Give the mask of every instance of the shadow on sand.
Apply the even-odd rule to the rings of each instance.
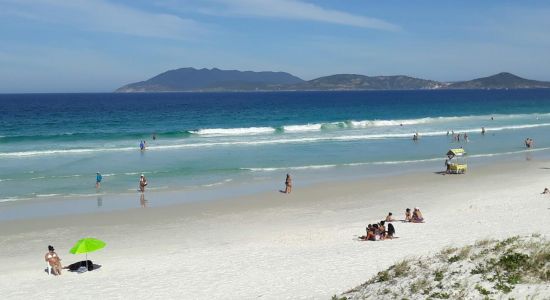
[[[87,266],[88,271],[96,270],[97,269],[101,268],[101,265],[95,264],[90,260],[86,261],[80,261],[69,265],[64,267],[63,269],[65,269],[71,272],[78,272],[79,268],[81,267],[85,267]]]

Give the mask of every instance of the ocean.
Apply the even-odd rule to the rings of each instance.
[[[97,195],[137,194],[139,174],[143,173],[149,180],[148,194],[158,191],[176,191],[191,192],[213,189],[220,191],[244,187],[248,190],[282,189],[285,173],[292,173],[296,186],[317,180],[329,180],[364,174],[375,176],[386,171],[413,170],[424,164],[434,171],[442,167],[448,148],[464,147],[470,159],[481,161],[507,160],[510,155],[527,153],[523,142],[528,136],[535,140],[535,148],[530,155],[544,156],[550,146],[550,141],[547,137],[550,126],[550,90],[436,90],[412,91],[211,93],[77,94],[34,94],[0,95],[0,203],[53,198],[73,198]],[[103,178],[101,190],[95,190],[95,172],[102,172]],[[454,141],[452,133],[469,134],[469,141]],[[147,140],[147,151],[139,151],[140,140]],[[421,138],[416,142],[411,139],[416,131]],[[483,126],[487,133],[480,134]]]

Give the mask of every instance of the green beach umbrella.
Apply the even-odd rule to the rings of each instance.
[[[80,254],[85,253],[86,255],[86,265],[88,269],[88,266],[87,253],[89,252],[93,252],[101,249],[105,247],[106,243],[98,239],[92,238],[84,238],[78,241],[77,241],[75,245],[71,248],[69,252],[73,254]]]

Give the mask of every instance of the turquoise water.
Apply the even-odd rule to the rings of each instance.
[[[248,93],[95,94],[52,94],[0,95],[0,201],[4,202],[95,195],[95,171],[104,174],[100,195],[132,194],[136,192],[140,172],[148,176],[150,192],[180,190],[191,192],[199,190],[231,188],[238,183],[245,183],[259,187],[282,182],[286,173],[292,173],[298,182],[334,174],[341,176],[369,170],[383,171],[398,163],[413,164],[432,162],[443,165],[444,154],[450,147],[464,147],[472,158],[481,159],[526,151],[522,141],[527,137],[533,138],[537,150],[550,149],[550,141],[547,137],[550,126],[550,90],[496,90],[492,91],[421,91],[343,92]],[[469,141],[454,141],[447,131],[469,134]],[[147,140],[147,151],[139,151],[139,140]],[[411,138],[416,131],[421,139],[414,143]],[[486,127],[486,135],[480,135],[481,127]]]

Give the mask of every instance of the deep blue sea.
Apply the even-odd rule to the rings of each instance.
[[[346,172],[355,173],[374,168],[398,164],[412,168],[416,163],[434,161],[443,165],[444,155],[449,148],[464,147],[471,158],[492,157],[525,151],[523,140],[527,137],[534,138],[536,151],[550,148],[550,90],[432,90],[426,91],[308,92],[236,93],[74,94],[34,94],[0,95],[0,201],[13,201],[54,197],[71,197],[83,195],[135,193],[140,172],[149,178],[149,192],[164,190],[189,190],[219,188],[239,182],[279,184],[287,172],[295,175],[295,184],[303,178]],[[101,191],[95,191],[95,174],[99,170],[104,175]],[[469,141],[454,141],[451,132],[469,135]],[[140,140],[147,140],[147,151],[139,151]],[[416,131],[421,138],[414,143],[411,138]],[[480,134],[481,127],[485,127],[486,135]]]

